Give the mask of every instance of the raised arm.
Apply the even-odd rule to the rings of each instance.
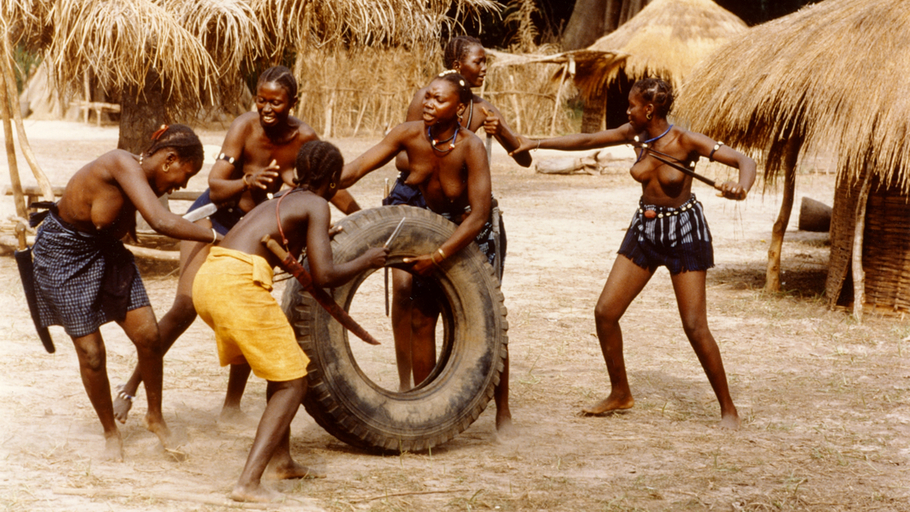
[[[627,123],[617,128],[591,133],[580,133],[551,138],[532,139],[522,135],[517,136],[520,143],[518,148],[510,154],[536,149],[552,149],[568,151],[594,149],[623,144],[631,142],[636,134],[631,125]]]
[[[383,140],[352,161],[344,165],[339,185],[342,189],[350,187],[365,175],[385,165],[401,151],[405,149],[403,141],[410,135],[409,123],[404,123],[393,128]]]

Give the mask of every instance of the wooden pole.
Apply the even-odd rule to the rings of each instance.
[[[563,71],[563,75],[561,78],[560,83],[555,100],[554,109],[551,121],[550,136],[554,136],[556,131],[556,121],[561,105],[561,98],[566,80],[570,72],[570,68],[574,68],[572,58],[570,55],[570,62],[568,63]]]
[[[802,138],[792,135],[785,143],[784,168],[784,186],[782,202],[778,217],[772,229],[772,238],[768,253],[765,290],[769,292],[780,292],[781,284],[780,273],[782,245],[794,202],[796,166],[802,142]]]
[[[851,267],[853,278],[854,297],[853,314],[858,323],[862,323],[863,312],[863,308],[865,301],[865,288],[864,283],[865,275],[862,258],[865,222],[867,201],[871,186],[872,179],[872,173],[868,170],[857,201],[855,216],[855,224],[851,260]]]
[[[6,86],[6,77],[4,73],[0,78],[3,86],[0,90],[0,112],[2,112],[2,119],[6,151],[10,174],[11,186],[13,190],[15,204],[17,216],[21,219],[27,219],[27,213],[24,196],[17,166],[10,115],[8,88]],[[20,251],[27,247],[26,242],[26,234],[24,229],[18,229],[17,225],[18,247]]]
[[[5,89],[9,98],[8,105],[11,109],[12,117],[15,122],[19,139],[19,146],[42,192],[42,198],[46,201],[54,201],[55,198],[52,185],[40,167],[29,143],[22,119],[17,90],[15,86],[15,79],[12,69],[11,60],[12,54],[7,35],[3,33],[0,37],[3,48],[3,57],[0,65],[6,84]]]

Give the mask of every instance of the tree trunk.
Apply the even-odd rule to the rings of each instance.
[[[118,144],[118,148],[138,154],[150,145],[149,137],[160,125],[169,123],[165,102],[164,88],[155,70],[149,70],[144,88],[131,87],[123,91],[121,99],[121,112]]]
[[[796,165],[802,142],[801,137],[791,136],[785,143],[784,167],[785,179],[782,203],[778,218],[772,229],[772,238],[768,254],[765,290],[771,292],[779,292],[781,286],[780,273],[782,244],[793,206],[794,198]]]
[[[623,0],[607,0],[605,12],[604,29],[604,34],[607,34],[617,29],[620,24],[620,20],[623,4]]]
[[[575,50],[589,46],[605,33],[605,28],[604,24],[608,0],[577,0],[563,35],[562,47],[563,51]],[[618,2],[623,0],[612,0]]]

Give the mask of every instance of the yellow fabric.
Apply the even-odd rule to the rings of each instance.
[[[198,314],[215,332],[221,366],[247,362],[258,377],[271,381],[282,382],[304,377],[309,360],[298,344],[291,326],[276,300],[271,296],[273,270],[265,258],[214,246],[198,272],[193,283],[193,301]]]

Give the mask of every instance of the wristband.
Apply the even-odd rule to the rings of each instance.
[[[250,175],[244,174],[242,178],[242,181],[244,185],[244,189],[248,189],[253,187],[252,186],[247,180],[247,177]]]
[[[211,228],[211,229],[213,235],[213,239],[211,243],[213,246],[217,241],[217,233],[214,228]]]
[[[446,255],[442,248],[441,247],[436,251],[442,256],[442,260],[444,260],[446,259]]]

